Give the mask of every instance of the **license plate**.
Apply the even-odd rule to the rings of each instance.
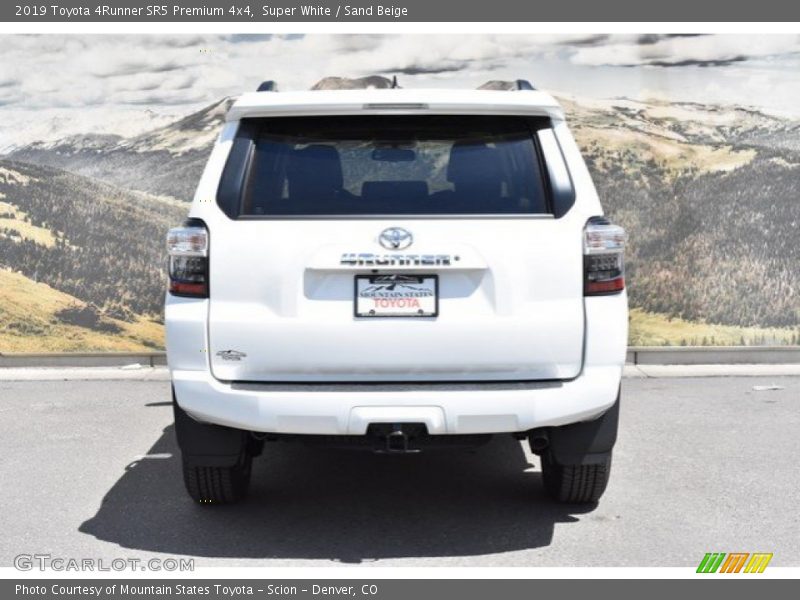
[[[387,275],[355,275],[355,317],[434,317],[438,315],[438,275],[429,275],[385,274]]]

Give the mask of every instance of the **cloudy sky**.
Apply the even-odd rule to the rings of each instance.
[[[404,87],[473,87],[489,79],[526,78],[548,91],[593,98],[628,97],[745,105],[800,118],[800,35],[706,35],[700,36],[626,35],[422,35],[309,35],[305,36],[233,35],[132,36],[66,35],[28,36],[0,35],[0,149],[21,141],[87,131],[132,132],[228,96],[255,89],[263,79],[276,79],[282,89],[305,89],[325,75],[356,76],[371,74],[396,74]]]

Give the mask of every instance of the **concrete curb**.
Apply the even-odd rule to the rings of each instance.
[[[800,364],[800,346],[779,346],[775,347],[630,347],[627,352],[626,363],[633,365],[753,365]],[[118,352],[46,353],[0,353],[0,368],[51,367],[117,367],[134,364],[152,367],[166,365],[166,352],[140,352],[136,353]]]
[[[0,353],[0,368],[55,367],[117,367],[135,364],[151,367],[166,365],[166,352],[142,352],[138,353],[116,352],[82,352],[80,353]]]
[[[774,346],[754,347],[750,346],[736,347],[629,347],[626,358],[627,364],[642,365],[691,365],[772,364],[800,364],[800,346]]]

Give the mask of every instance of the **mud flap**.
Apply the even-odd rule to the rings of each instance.
[[[619,391],[616,401],[611,408],[595,420],[550,428],[547,432],[549,443],[548,451],[554,462],[563,465],[594,464],[603,463],[614,446],[617,438],[620,398]]]
[[[173,408],[177,441],[184,459],[193,466],[228,467],[238,464],[247,448],[249,434],[245,431],[211,424],[200,423],[188,415],[178,404],[173,389]]]

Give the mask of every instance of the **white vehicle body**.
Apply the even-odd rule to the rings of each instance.
[[[589,219],[603,214],[593,183],[556,101],[540,92],[381,89],[245,94],[234,104],[200,181],[189,216],[204,223],[208,231],[209,298],[186,298],[168,294],[165,313],[168,359],[177,404],[196,420],[254,432],[287,434],[364,435],[374,423],[424,423],[430,435],[518,432],[591,420],[610,408],[617,400],[627,342],[627,302],[625,293],[584,296],[584,229]],[[215,199],[241,119],[322,116],[406,115],[530,115],[547,118],[552,126],[538,136],[552,186],[572,185],[575,203],[562,215],[353,216],[236,220],[225,214]],[[436,317],[363,319],[354,315],[353,278],[376,272],[437,274],[439,311]],[[344,254],[405,255],[459,257],[446,264],[343,264]],[[401,228],[413,234],[413,246],[403,251],[385,250],[378,237],[387,228]]]

